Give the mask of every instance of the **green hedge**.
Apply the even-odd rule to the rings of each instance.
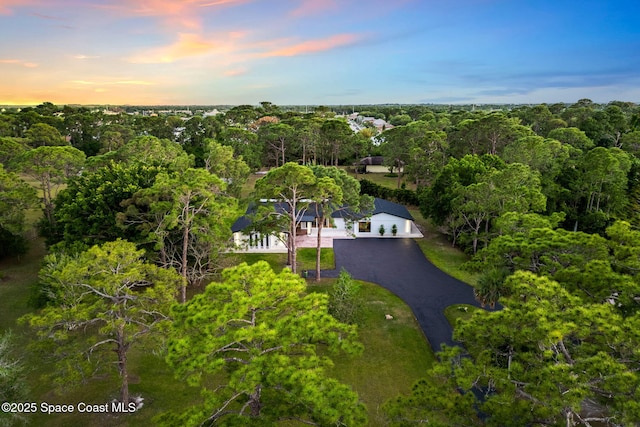
[[[375,197],[392,201],[406,205],[419,206],[419,199],[416,191],[405,189],[394,189],[382,186],[365,179],[361,179],[360,182],[360,190],[361,194],[366,194]]]

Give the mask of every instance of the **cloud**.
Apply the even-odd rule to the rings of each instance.
[[[178,1],[174,0],[116,0],[107,5],[96,5],[95,7],[105,9],[122,16],[127,17],[141,16],[146,17],[157,17],[162,19],[165,24],[172,28],[195,30],[201,28],[201,17],[203,8],[211,8],[229,6],[245,3],[251,0],[182,0]]]
[[[224,75],[230,77],[234,77],[246,74],[248,71],[248,69],[244,68],[238,68],[234,69],[231,69],[224,72]]]
[[[29,68],[34,68],[39,66],[39,64],[32,62],[25,61],[17,59],[0,59],[0,64],[9,64],[21,66]]]
[[[31,15],[42,19],[49,20],[61,21],[65,19],[58,17],[50,15],[47,15],[35,12],[33,12],[29,14]]]
[[[81,60],[96,59],[100,58],[100,56],[90,55],[77,54],[72,56],[73,59]]]
[[[24,6],[33,2],[29,2],[22,0],[0,0],[0,15],[11,15],[12,13],[12,9],[16,7]]]
[[[154,85],[155,83],[147,81],[139,80],[125,80],[103,81],[94,81],[78,80],[74,80],[70,82],[82,86],[99,86],[120,85],[124,85],[145,86]]]
[[[151,50],[147,52],[128,58],[128,61],[134,63],[172,63],[179,59],[189,57],[203,55],[209,53],[220,46],[219,45],[204,38],[198,34],[188,33],[180,33],[176,42],[170,45]]]
[[[355,34],[348,34],[338,34],[323,39],[311,40],[285,47],[269,51],[262,54],[261,56],[267,57],[290,56],[296,56],[325,51],[352,44],[360,40],[361,37]]]
[[[335,0],[303,0],[299,6],[295,9],[290,12],[290,15],[295,17],[308,16],[315,16],[321,13],[337,10],[338,9],[338,5]]]

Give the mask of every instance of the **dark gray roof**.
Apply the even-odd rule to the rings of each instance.
[[[362,159],[359,162],[360,165],[383,165],[384,163],[384,157],[382,156],[370,156]]]
[[[231,228],[232,232],[238,232],[243,230],[251,225],[251,216],[256,213],[257,204],[255,202],[251,202],[247,208],[245,214],[237,219],[234,223]],[[280,213],[288,212],[288,204],[281,202],[274,202],[273,205],[276,211]]]
[[[379,198],[374,198],[374,211],[372,215],[381,213],[385,213],[406,219],[413,220],[412,216],[404,205],[403,205]]]

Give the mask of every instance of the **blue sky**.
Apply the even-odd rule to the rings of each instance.
[[[640,102],[640,2],[636,1],[398,0],[0,0],[0,104],[36,104],[46,101],[62,104],[255,104],[265,100],[280,104],[441,103],[511,103],[572,102],[585,97],[601,103],[616,100]]]

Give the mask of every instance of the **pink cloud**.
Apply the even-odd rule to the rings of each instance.
[[[100,58],[100,56],[90,55],[78,54],[71,57],[74,59],[81,60],[96,59]]]
[[[235,69],[231,69],[224,72],[224,75],[230,77],[234,77],[246,74],[249,71],[245,68],[237,68]]]
[[[201,28],[201,20],[202,8],[210,8],[226,6],[232,6],[238,4],[245,3],[251,0],[139,0],[116,0],[107,5],[96,6],[126,17],[133,16],[139,16],[158,17],[162,19],[165,24],[172,28],[196,30]]]
[[[357,41],[360,37],[354,34],[338,34],[324,39],[312,40],[277,49],[265,53],[261,56],[269,57],[280,56],[295,56],[313,53],[330,50],[339,47],[351,44]]]
[[[50,15],[43,14],[34,12],[29,15],[31,15],[42,19],[49,20],[56,20],[54,21],[64,20],[61,18]]]
[[[128,59],[131,63],[169,63],[174,62],[179,59],[207,54],[220,46],[196,34],[190,33],[180,33],[176,42],[168,46],[157,48],[134,56]]]
[[[0,64],[6,64],[17,65],[29,68],[33,68],[38,67],[38,64],[33,62],[26,61],[15,59],[0,59]]]
[[[12,14],[12,11],[15,7],[26,6],[33,3],[32,1],[24,0],[0,0],[0,15],[8,15]]]
[[[149,81],[137,80],[115,80],[93,81],[79,80],[75,80],[70,82],[77,85],[86,86],[98,86],[121,85],[146,86],[153,85],[154,83]]]
[[[338,3],[334,0],[303,0],[299,6],[290,13],[290,15],[297,17],[303,16],[316,15],[321,13],[338,9]]]

